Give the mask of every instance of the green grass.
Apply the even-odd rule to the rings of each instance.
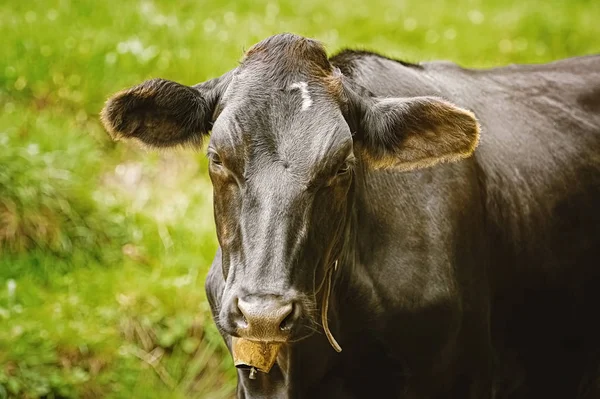
[[[320,39],[332,52],[345,47],[371,49],[409,61],[449,59],[465,66],[484,67],[519,62],[544,62],[566,57],[600,52],[600,2],[592,0],[500,1],[312,0],[290,2],[190,0],[174,2],[135,1],[9,0],[0,3],[0,36],[3,40],[0,61],[0,397],[139,398],[230,397],[235,386],[231,362],[210,319],[202,284],[216,247],[211,205],[211,191],[203,155],[189,152],[146,153],[130,145],[111,143],[99,124],[97,115],[107,95],[151,77],[161,77],[191,84],[219,75],[234,67],[247,47],[271,34],[289,31]]]

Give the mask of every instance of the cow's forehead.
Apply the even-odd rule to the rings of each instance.
[[[215,122],[211,142],[216,147],[226,147],[231,151],[251,162],[253,155],[263,158],[266,152],[277,158],[298,164],[306,164],[317,163],[332,153],[336,153],[351,140],[350,132],[336,101],[324,87],[316,81],[300,77],[296,80],[291,78],[285,85],[271,85],[268,81],[261,85],[255,81],[241,80],[234,81],[229,89],[223,110]]]

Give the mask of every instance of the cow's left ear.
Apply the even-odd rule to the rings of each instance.
[[[362,99],[357,115],[359,127],[356,138],[360,153],[367,164],[375,168],[393,167],[403,170],[410,170],[432,166],[438,163],[456,161],[470,156],[478,144],[480,128],[474,114],[439,98],[433,97],[391,98],[372,98]]]

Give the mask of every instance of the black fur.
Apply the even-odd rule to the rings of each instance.
[[[332,65],[340,69],[345,76],[352,77],[353,69],[356,64],[356,62],[365,57],[375,57],[396,62],[406,67],[418,69],[422,69],[421,64],[413,63],[385,56],[374,52],[364,50],[344,49],[329,58]]]
[[[117,94],[108,101],[101,114],[104,125],[114,139],[137,139],[148,145],[155,147],[162,147],[180,144],[201,145],[202,135],[208,133],[209,123],[209,118],[211,111],[206,101],[196,89],[163,79],[152,79],[132,88]]]

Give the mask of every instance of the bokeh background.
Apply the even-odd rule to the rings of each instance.
[[[119,0],[1,0],[0,5],[0,398],[231,398],[236,383],[230,360],[210,318],[202,284],[216,248],[211,201],[212,192],[202,151],[147,152],[128,144],[110,142],[97,117],[105,99],[112,93],[152,77],[163,77],[191,85],[221,74],[235,66],[246,48],[273,33],[290,31],[322,40],[331,52],[347,47],[375,50],[410,62],[446,58],[468,67],[488,67],[518,62],[543,62],[600,51],[600,0],[431,0],[309,0],[282,2],[255,0],[187,0],[183,1]]]

